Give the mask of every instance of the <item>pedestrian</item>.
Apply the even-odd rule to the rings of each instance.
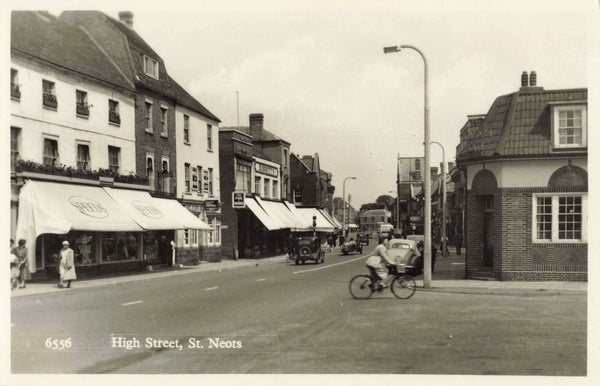
[[[462,234],[460,231],[456,231],[458,232],[455,234],[454,242],[456,247],[456,251],[457,255],[461,255],[462,241]]]
[[[345,236],[342,234],[340,234],[339,239],[340,248],[344,243],[345,239]]]
[[[72,280],[76,280],[76,275],[74,257],[74,253],[70,246],[69,242],[65,240],[62,244],[62,249],[60,252],[60,260],[59,264],[60,280],[58,287],[60,288],[70,288],[71,282]],[[65,280],[67,283],[66,287],[64,285]]]
[[[15,255],[17,259],[18,277],[18,284],[19,288],[26,288],[26,280],[31,280],[31,274],[29,269],[28,252],[26,245],[26,240],[20,239],[17,247],[11,247],[11,254]],[[12,241],[11,246],[15,242],[11,240]]]

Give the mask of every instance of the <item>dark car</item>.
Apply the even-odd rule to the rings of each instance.
[[[294,254],[292,258],[297,266],[301,261],[303,265],[307,261],[313,261],[317,264],[324,262],[324,258],[325,252],[321,248],[320,241],[318,237],[310,236],[301,236],[296,238],[296,246]]]
[[[344,255],[348,255],[349,253],[354,252],[362,253],[363,247],[362,249],[362,244],[352,239],[342,245],[341,250]]]
[[[362,245],[369,245],[369,238],[370,238],[368,233],[365,233],[357,235],[358,242]]]

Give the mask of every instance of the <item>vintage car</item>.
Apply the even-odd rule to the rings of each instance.
[[[295,238],[295,250],[292,257],[296,265],[301,264],[299,263],[305,264],[306,261],[313,261],[317,264],[324,262],[324,258],[325,252],[321,248],[320,241],[318,237],[310,236],[300,236]]]
[[[418,242],[414,240],[402,239],[394,239],[389,240],[389,244],[387,251],[388,256],[399,265],[405,267],[405,272],[410,275],[415,276],[423,272],[423,259],[422,254],[418,247]]]
[[[347,255],[351,252],[355,252],[362,253],[363,248],[361,243],[351,239],[343,244],[341,248],[341,251],[343,255]]]
[[[362,245],[369,245],[369,238],[370,238],[368,233],[364,233],[362,234],[358,234],[357,237],[358,242]]]

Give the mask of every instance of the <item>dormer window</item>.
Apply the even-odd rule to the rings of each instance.
[[[144,73],[149,76],[155,79],[159,79],[159,62],[147,56],[143,56],[144,66]]]
[[[554,147],[559,149],[568,148],[583,148],[587,147],[587,109],[586,105],[563,105],[563,106],[553,106],[553,137]]]

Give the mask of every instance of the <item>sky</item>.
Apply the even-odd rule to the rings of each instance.
[[[47,9],[57,16],[65,9],[98,9],[117,19],[120,10],[131,10],[134,15],[134,28],[162,57],[170,75],[222,121],[221,126],[236,126],[238,121],[236,91],[239,98],[239,124],[247,126],[249,113],[263,113],[266,129],[291,143],[291,152],[301,155],[319,154],[322,169],[332,173],[337,197],[342,195],[342,182],[347,177],[357,177],[346,182],[346,193],[352,195],[352,205],[357,207],[395,189],[396,157],[424,156],[424,102],[423,61],[416,52],[408,50],[384,56],[382,47],[405,44],[417,46],[426,54],[429,71],[430,137],[444,146],[446,161],[453,162],[461,128],[470,114],[486,114],[496,97],[518,91],[522,71],[537,71],[538,85],[548,89],[589,87],[590,46],[599,42],[591,33],[591,24],[598,22],[598,1],[530,1],[477,2],[473,1],[422,1],[408,8],[410,2],[392,1],[371,2],[357,1],[242,1],[222,0],[218,2],[55,2],[50,9],[46,3],[21,1],[11,8]],[[442,150],[434,144],[431,148],[431,166],[440,166]]]

